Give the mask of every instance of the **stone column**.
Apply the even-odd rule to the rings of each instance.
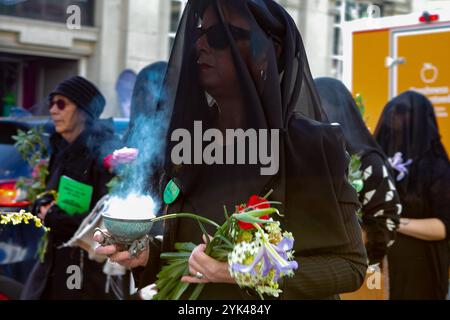
[[[313,77],[325,76],[329,76],[331,71],[331,59],[333,23],[333,18],[330,13],[330,0],[280,0],[279,3],[284,6],[293,18],[299,29],[303,39],[311,70]]]
[[[122,115],[119,108],[117,95],[115,89],[116,82],[121,72],[126,69],[130,69],[137,73],[148,64],[160,60],[167,60],[167,33],[163,30],[164,23],[168,23],[169,16],[163,7],[164,0],[98,0],[96,6],[96,26],[101,30],[95,54],[87,63],[87,77],[97,83],[107,98],[107,104],[103,117],[118,116]]]

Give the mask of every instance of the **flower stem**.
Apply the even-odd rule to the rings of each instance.
[[[266,199],[272,194],[274,190],[272,189],[268,191],[268,193],[262,198]]]
[[[187,218],[196,219],[196,220],[210,224],[217,228],[220,228],[220,225],[211,220],[201,216],[189,213],[178,213],[174,214],[170,214],[158,217],[151,219],[152,222],[163,221],[161,220],[180,218]]]

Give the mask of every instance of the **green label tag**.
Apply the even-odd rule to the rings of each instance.
[[[89,211],[91,201],[93,192],[93,187],[89,185],[85,184],[63,175],[60,180],[58,191],[57,205],[62,209],[69,215],[82,214]]]
[[[173,180],[170,180],[166,186],[163,197],[164,197],[164,202],[168,205],[174,202],[177,198],[180,192],[180,190]]]

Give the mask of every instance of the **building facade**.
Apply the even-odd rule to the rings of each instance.
[[[0,0],[0,97],[4,105],[8,101],[28,109],[44,104],[47,93],[59,82],[69,76],[78,74],[86,77],[98,85],[107,98],[108,102],[103,117],[120,116],[124,113],[119,106],[116,86],[119,75],[125,70],[131,70],[137,73],[144,67],[153,62],[168,59],[179,20],[187,0],[55,0]],[[342,55],[340,25],[345,21],[365,16],[375,4],[380,10],[380,16],[406,13],[423,8],[430,0],[363,1],[353,0],[278,0],[289,12],[297,24],[302,34],[312,70],[314,76],[331,76],[340,78],[342,70]]]

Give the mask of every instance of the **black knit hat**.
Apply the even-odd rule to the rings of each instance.
[[[49,95],[50,102],[54,96],[59,94],[66,97],[75,103],[80,108],[84,111],[93,119],[98,119],[104,109],[106,101],[104,97],[94,84],[82,77],[78,76],[73,77],[65,80],[58,85]]]

